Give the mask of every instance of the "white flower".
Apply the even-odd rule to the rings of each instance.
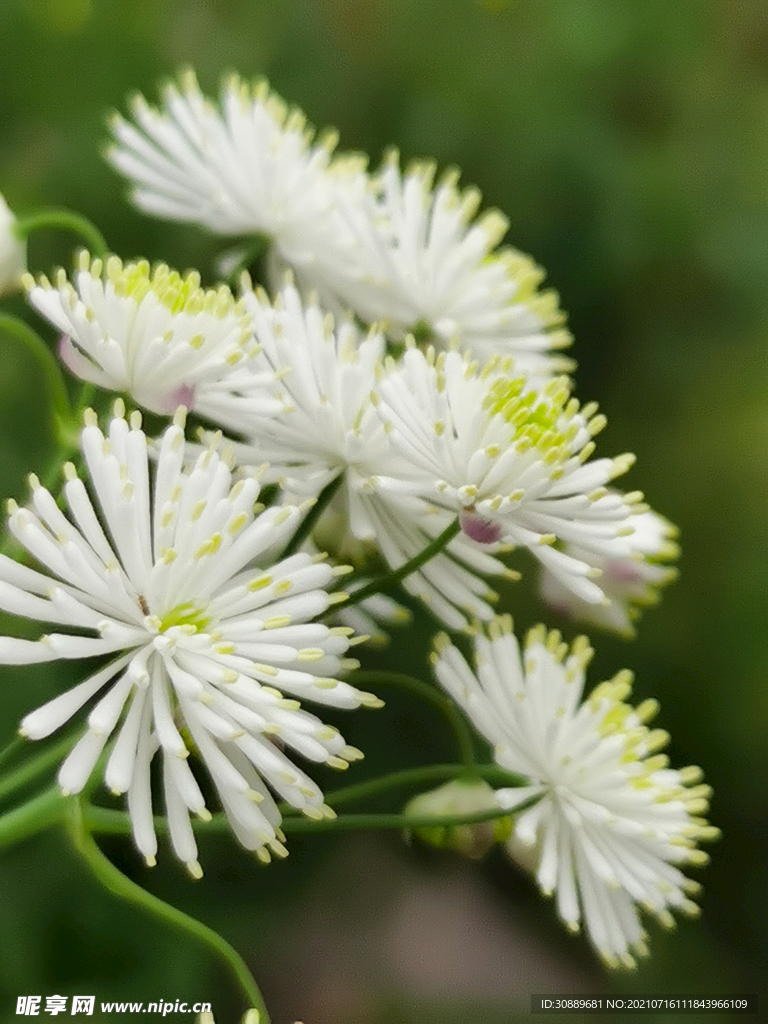
[[[341,605],[337,612],[337,621],[350,627],[357,633],[368,637],[369,644],[374,647],[384,647],[389,643],[390,637],[388,631],[391,627],[405,627],[410,623],[412,617],[409,610],[392,598],[383,593],[378,593],[367,597],[358,604],[347,607]],[[367,585],[372,580],[363,576],[355,583],[350,583],[346,588],[346,592],[353,596],[355,591]]]
[[[459,345],[483,360],[494,355],[513,356],[516,371],[545,376],[571,369],[572,361],[554,353],[570,344],[572,336],[561,326],[565,320],[554,291],[537,291],[544,274],[528,257],[514,250],[496,248],[507,229],[508,221],[498,210],[488,210],[474,220],[481,198],[477,189],[458,189],[458,172],[450,171],[434,186],[435,164],[420,162],[401,172],[398,154],[393,151],[370,180],[360,168],[340,162],[333,180],[340,222],[333,240],[311,265],[300,269],[307,282],[319,288],[323,298],[349,305],[366,322],[381,322],[390,337],[401,338],[410,331],[443,347]]]
[[[26,241],[19,238],[16,233],[16,219],[1,193],[0,196],[0,297],[20,290],[22,277],[26,270],[26,254],[27,248]]]
[[[263,290],[251,291],[248,277],[244,277],[243,301],[252,321],[254,334],[265,360],[281,378],[275,393],[281,405],[279,412],[252,416],[237,433],[251,435],[252,443],[233,446],[239,463],[246,465],[269,462],[269,479],[280,479],[287,492],[316,495],[345,467],[354,467],[356,490],[389,458],[390,445],[368,398],[375,379],[375,371],[384,354],[384,336],[373,331],[364,337],[349,318],[336,320],[311,298],[305,304],[298,290],[288,279],[272,304]]]
[[[507,228],[507,218],[493,209],[474,219],[481,199],[477,189],[458,189],[458,174],[452,170],[434,187],[435,165],[422,162],[402,172],[395,152],[372,177],[356,154],[332,158],[337,136],[327,132],[314,146],[302,112],[288,109],[263,80],[251,86],[232,75],[224,85],[220,106],[204,97],[191,70],[165,89],[161,111],[137,95],[132,104],[135,125],[114,114],[111,122],[115,142],[107,154],[113,165],[134,183],[133,201],[148,214],[196,223],[223,236],[265,235],[275,244],[271,254],[275,275],[286,262],[300,273],[304,283],[320,289],[324,303],[337,310],[348,305],[366,322],[383,321],[390,337],[402,337],[408,330],[426,334],[444,346],[459,342],[483,359],[495,354],[514,356],[517,370],[544,376],[570,369],[572,362],[556,353],[571,343],[554,291],[538,291],[544,273],[526,256],[510,248],[496,249]]]
[[[73,286],[61,270],[54,286],[43,276],[37,283],[28,275],[25,280],[31,304],[63,334],[58,351],[72,373],[103,388],[129,393],[136,402],[151,411],[168,415],[182,405],[224,425],[235,426],[250,411],[270,412],[279,406],[269,392],[275,375],[261,371],[248,313],[225,286],[203,291],[196,271],[183,277],[163,264],[151,269],[146,261],[124,265],[116,256],[109,257],[105,264],[82,253]]]
[[[273,737],[308,759],[341,768],[361,755],[339,735],[282,693],[345,709],[380,701],[335,677],[353,663],[344,658],[351,630],[311,622],[332,604],[326,589],[335,576],[331,566],[302,553],[278,561],[269,553],[285,543],[302,517],[300,507],[274,507],[254,515],[260,483],[250,476],[233,485],[227,461],[212,448],[185,468],[183,417],[179,414],[160,439],[156,468],[150,473],[147,445],[137,412],[126,422],[119,402],[105,438],[90,411],[82,435],[82,452],[96,503],[71,464],[65,465],[68,518],[34,477],[31,508],[10,507],[10,531],[50,576],[0,556],[0,608],[13,614],[71,627],[77,633],[52,633],[36,641],[0,637],[0,664],[22,664],[110,655],[113,659],[83,682],[24,717],[21,732],[37,740],[61,727],[84,705],[97,698],[88,715],[88,728],[62,765],[57,779],[64,792],[80,792],[114,735],[103,776],[109,790],[126,796],[137,847],[151,864],[157,851],[150,792],[150,762],[161,748],[166,808],[173,849],[194,875],[200,874],[189,814],[208,815],[201,791],[186,759],[192,747],[209,772],[237,839],[264,859],[282,852],[279,812],[263,780],[282,797],[313,818],[329,814],[318,786],[273,743]]]
[[[111,121],[116,143],[107,153],[114,166],[134,182],[133,200],[143,211],[163,218],[193,222],[224,235],[264,234],[270,237],[283,259],[299,263],[321,254],[332,215],[333,201],[326,174],[335,142],[335,135],[326,132],[315,145],[302,113],[288,109],[263,80],[251,86],[232,75],[222,89],[221,108],[203,96],[192,71],[182,74],[179,87],[169,83],[163,94],[163,110],[154,109],[139,95],[131,103],[137,128],[116,114]]]
[[[248,419],[248,440],[232,444],[238,464],[255,467],[265,458],[270,464],[269,479],[278,480],[288,495],[316,496],[336,479],[339,487],[316,528],[317,544],[340,557],[361,563],[378,551],[393,569],[414,557],[449,525],[452,517],[423,498],[382,490],[379,478],[411,480],[415,473],[393,445],[369,399],[384,350],[384,338],[374,331],[363,337],[350,320],[336,322],[312,300],[304,304],[296,287],[287,283],[272,306],[262,292],[244,295],[264,357],[282,378],[277,394],[284,407],[278,414]],[[493,614],[488,602],[494,595],[481,575],[510,575],[494,554],[498,547],[482,548],[462,535],[451,542],[449,548],[403,582],[408,591],[428,602],[434,611],[450,628],[463,628],[469,618],[489,619]]]
[[[646,953],[645,936],[637,910],[637,904],[667,925],[672,925],[671,908],[693,916],[699,909],[688,897],[699,890],[698,884],[687,879],[678,865],[707,863],[707,855],[696,847],[696,840],[713,839],[720,833],[699,816],[707,812],[709,787],[697,784],[702,776],[699,768],[669,769],[667,757],[658,753],[670,737],[661,730],[649,730],[646,724],[659,707],[650,699],[635,709],[625,703],[631,691],[631,672],[621,672],[583,699],[584,674],[592,652],[585,637],[579,637],[569,649],[556,631],[547,635],[542,626],[530,631],[522,657],[508,617],[502,617],[475,640],[476,673],[444,635],[437,639],[433,660],[438,679],[492,745],[498,765],[530,778],[528,787],[497,790],[500,804],[512,811],[524,801],[538,797],[534,805],[517,813],[509,851],[516,857],[522,848],[544,894],[555,894],[559,915],[570,929],[577,932],[582,922],[591,941],[609,966],[633,966],[632,952]]]
[[[608,492],[604,485],[633,465],[633,455],[587,462],[595,447],[592,438],[606,423],[593,404],[580,409],[565,378],[551,380],[540,390],[531,389],[525,379],[508,376],[505,361],[491,360],[482,368],[454,351],[438,355],[410,347],[400,362],[389,360],[374,397],[389,437],[410,465],[408,478],[380,478],[381,489],[420,496],[460,516],[465,535],[481,544],[499,541],[527,547],[563,584],[588,603],[606,602],[607,597],[594,578],[601,574],[594,559],[630,557],[627,537],[633,533],[633,506],[642,495]],[[577,544],[584,554],[578,558],[553,546],[558,542]]]
[[[593,563],[602,570],[601,586],[611,604],[589,604],[579,598],[546,569],[542,571],[540,587],[543,599],[552,607],[568,617],[631,637],[634,635],[634,622],[642,608],[655,604],[660,598],[660,589],[676,578],[678,570],[662,563],[677,557],[679,550],[675,542],[676,528],[665,518],[650,510],[635,516],[632,521],[636,531],[627,538],[631,551],[630,557],[613,559],[601,558]],[[564,550],[571,556],[584,560],[589,555],[576,545],[566,545]]]

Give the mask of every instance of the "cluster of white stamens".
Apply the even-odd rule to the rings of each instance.
[[[301,112],[288,109],[261,81],[252,86],[233,76],[224,83],[220,107],[203,96],[192,72],[164,90],[162,110],[155,109],[139,96],[131,104],[135,125],[115,114],[111,120],[115,143],[108,152],[110,162],[134,184],[133,199],[143,211],[163,218],[195,222],[214,232],[233,236],[266,235],[273,244],[273,266],[294,268],[304,286],[317,289],[325,305],[336,310],[349,307],[367,324],[380,321],[389,338],[402,338],[407,331],[424,334],[442,347],[458,343],[484,358],[496,352],[515,358],[516,369],[544,379],[573,365],[557,353],[571,342],[555,292],[538,290],[544,274],[529,258],[510,248],[497,248],[507,230],[507,219],[496,209],[477,215],[481,198],[477,188],[460,189],[456,170],[449,171],[435,184],[435,165],[422,161],[402,172],[397,151],[390,152],[377,172],[368,174],[364,161],[354,154],[332,157],[337,135],[326,132],[316,144]]]
[[[599,577],[598,557],[629,557],[634,514],[643,510],[640,493],[621,494],[607,489],[605,484],[628,469],[635,459],[630,455],[590,461],[595,448],[593,437],[606,425],[594,404],[581,408],[565,378],[556,378],[539,389],[532,389],[527,378],[510,376],[510,363],[495,357],[482,366],[455,351],[436,355],[411,346],[400,361],[388,360],[372,396],[390,439],[410,468],[408,479],[379,477],[380,488],[417,495],[461,516],[463,533],[479,543],[501,542],[526,547],[569,588],[590,604],[607,600],[595,578]],[[584,555],[579,558],[556,547],[559,542],[578,544]]]
[[[282,258],[301,264],[315,256],[331,231],[332,193],[328,186],[328,168],[336,140],[335,132],[325,132],[315,144],[302,112],[287,107],[262,80],[251,85],[232,75],[224,85],[221,111],[201,93],[193,71],[183,73],[178,86],[169,83],[164,92],[164,111],[157,110],[137,95],[131,107],[138,128],[115,113],[110,123],[116,142],[107,153],[112,164],[135,183],[132,199],[143,211],[168,219],[195,222],[218,234],[269,236]]]
[[[229,429],[236,429],[244,416],[274,412],[280,405],[270,392],[276,376],[257,359],[260,349],[253,337],[251,321],[243,302],[236,300],[226,286],[203,290],[197,271],[183,276],[161,264],[152,268],[145,260],[124,265],[116,256],[93,260],[83,251],[72,284],[61,269],[53,285],[44,275],[37,282],[28,274],[24,280],[31,304],[62,333],[58,353],[73,374],[106,390],[128,393],[138,404],[153,412],[169,415],[182,405]]]
[[[625,702],[631,693],[632,674],[624,670],[583,697],[586,668],[593,652],[584,636],[568,646],[556,631],[547,634],[543,626],[530,631],[522,655],[507,615],[475,638],[475,673],[445,635],[438,637],[433,661],[438,678],[493,747],[495,759],[503,768],[529,777],[529,786],[497,790],[497,800],[514,814],[516,807],[535,798],[533,805],[515,815],[509,853],[533,870],[543,893],[556,896],[559,915],[571,930],[578,931],[582,920],[591,941],[609,966],[634,966],[632,951],[643,956],[648,950],[636,905],[655,915],[664,926],[673,923],[670,909],[694,916],[699,908],[689,897],[699,891],[699,884],[686,878],[678,865],[702,865],[709,859],[696,842],[714,839],[720,833],[705,821],[711,789],[701,783],[700,768],[669,769],[667,757],[659,752],[670,739],[664,730],[647,728],[659,705],[651,699],[634,708]]]
[[[126,792],[137,846],[151,863],[156,851],[150,791],[150,761],[162,749],[164,788],[172,844],[194,875],[199,873],[189,814],[207,815],[201,792],[185,758],[193,748],[211,776],[233,830],[244,845],[266,859],[269,851],[283,853],[277,808],[267,786],[311,817],[330,814],[318,787],[273,740],[313,761],[340,768],[363,755],[345,743],[339,732],[300,708],[297,697],[340,708],[379,705],[379,700],[336,677],[359,663],[345,656],[353,630],[314,622],[338,598],[326,592],[338,572],[320,557],[300,552],[283,559],[269,554],[288,540],[306,509],[276,506],[258,512],[258,478],[249,475],[235,482],[223,453],[208,448],[190,465],[185,465],[184,419],[178,415],[159,441],[155,471],[150,471],[147,442],[137,412],[126,421],[119,401],[105,438],[92,412],[87,412],[81,450],[96,503],[71,463],[65,467],[68,517],[33,476],[31,508],[9,505],[11,533],[51,576],[0,557],[0,607],[15,614],[73,627],[85,633],[51,633],[36,641],[0,637],[0,663],[17,664],[108,655],[114,659],[83,682],[25,717],[21,732],[37,740],[60,728],[84,705],[95,700],[88,717],[88,729],[59,769],[59,784],[67,793],[81,790],[113,736],[104,771],[105,783],[115,793]]]
[[[523,787],[470,792],[452,783],[417,803],[427,810],[499,805],[512,818],[454,840],[473,853],[504,837],[511,856],[530,867],[571,930],[582,926],[608,965],[631,966],[647,949],[638,906],[671,926],[673,910],[695,915],[695,885],[680,868],[707,861],[696,844],[718,834],[705,820],[710,792],[697,769],[672,770],[661,751],[669,735],[649,728],[656,701],[630,707],[631,675],[624,671],[583,697],[585,672],[593,651],[583,636],[568,647],[557,632],[531,631],[521,653],[508,616],[495,618],[489,578],[519,579],[502,559],[517,547],[527,548],[544,567],[543,594],[564,612],[628,632],[636,609],[673,576],[673,527],[647,507],[640,492],[620,493],[612,485],[635,457],[592,458],[606,417],[573,397],[565,318],[534,261],[502,244],[508,223],[498,210],[480,211],[480,193],[423,161],[404,169],[393,150],[374,173],[358,155],[334,156],[335,134],[315,135],[263,82],[250,85],[233,76],[213,104],[188,71],[165,89],[160,110],[135,97],[132,123],[114,115],[110,162],[134,183],[134,202],[149,214],[193,222],[239,243],[218,265],[241,270],[266,243],[266,277],[277,288],[274,301],[243,272],[239,299],[226,285],[203,289],[199,273],[81,254],[74,275],[23,279],[31,304],[61,333],[59,356],[75,376],[174,420],[154,442],[119,398],[105,434],[88,409],[77,464],[66,463],[61,502],[32,475],[29,507],[9,503],[9,530],[39,568],[0,555],[0,610],[64,628],[35,640],[0,637],[0,664],[17,665],[97,657],[102,661],[84,680],[26,715],[19,731],[30,740],[46,738],[87,708],[87,726],[59,769],[63,793],[79,793],[96,772],[114,796],[125,795],[135,842],[149,864],[155,863],[153,763],[157,757],[171,845],[195,878],[201,874],[191,817],[211,818],[194,764],[202,765],[236,838],[263,861],[286,854],[277,797],[315,820],[334,816],[319,787],[294,761],[294,755],[340,770],[363,754],[301,705],[304,699],[341,710],[382,704],[343,677],[360,666],[348,651],[370,631],[409,616],[387,593],[392,577],[359,604],[346,600],[372,576],[411,565],[396,577],[450,629],[474,635],[475,670],[444,633],[431,658],[437,678],[492,746],[497,765],[529,780]],[[202,418],[199,445],[185,440],[187,410]],[[357,570],[345,595],[336,585],[353,567]],[[270,484],[269,508],[258,503],[262,484]],[[343,625],[320,622],[332,610]]]

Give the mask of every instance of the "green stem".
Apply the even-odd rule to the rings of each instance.
[[[281,560],[286,558],[296,552],[304,541],[310,534],[322,514],[328,506],[339,487],[344,475],[341,473],[327,484],[318,497],[315,503],[304,518],[295,533],[286,546],[281,556]]]
[[[0,752],[0,767],[8,760],[13,759],[14,755],[25,745],[25,741],[17,734]]]
[[[400,672],[372,670],[373,671],[360,670],[355,672],[354,679],[356,684],[375,686],[383,684],[394,686],[411,693],[438,708],[455,736],[464,768],[464,774],[473,774],[475,767],[475,753],[472,735],[465,720],[452,700],[446,695],[419,679]]]
[[[40,474],[40,480],[43,487],[55,494],[54,486],[60,479],[63,463],[80,448],[80,424],[82,410],[93,392],[94,386],[87,382],[82,385],[76,406],[79,412],[75,415],[69,414],[66,421],[57,420],[56,439],[59,445],[52,455],[46,470]],[[5,534],[0,534],[0,552],[26,562],[30,556],[7,529]],[[0,330],[4,318],[0,314]]]
[[[14,227],[17,237],[24,239],[28,238],[34,231],[44,229],[58,229],[71,231],[82,239],[93,256],[104,257],[109,250],[105,239],[97,227],[85,217],[73,211],[62,209],[51,209],[41,211],[17,222]]]
[[[90,406],[96,391],[95,385],[90,382],[84,382],[77,400],[76,407],[78,414],[78,423],[82,421],[82,414],[85,409]]]
[[[415,556],[397,569],[380,579],[376,579],[347,595],[344,601],[339,602],[333,606],[330,613],[335,614],[341,609],[357,604],[371,596],[391,589],[430,560],[448,545],[451,540],[457,535],[460,529],[459,518],[450,523],[448,527]]]
[[[33,356],[42,370],[49,389],[58,427],[69,424],[71,420],[71,412],[68,394],[59,363],[51,349],[33,329],[23,321],[11,315],[0,314],[0,331],[14,336]]]
[[[287,817],[280,826],[286,834],[298,834],[315,832],[336,832],[378,830],[407,830],[432,827],[453,827],[484,822],[508,816],[510,812],[497,807],[460,815],[410,815],[391,813],[366,813],[346,814],[333,819],[323,819],[319,821],[298,816]]]
[[[334,808],[347,803],[351,803],[391,789],[426,785],[431,782],[460,777],[464,768],[462,764],[440,764],[400,770],[372,780],[340,788],[326,795],[325,802]],[[128,835],[131,829],[129,818],[124,811],[90,806],[84,810],[90,830],[103,834]],[[511,788],[527,785],[528,781],[525,777],[513,774],[495,765],[476,765],[475,770],[477,775],[496,785]],[[217,833],[229,831],[230,827],[224,814],[215,814],[209,821],[193,820],[193,827],[197,833]],[[158,816],[154,819],[155,831],[159,834],[167,833],[167,823],[165,818]],[[282,812],[293,811],[291,807],[281,804],[280,808]],[[431,819],[432,824],[440,824],[443,820]],[[453,819],[444,819],[454,824]],[[289,819],[284,817],[283,824]]]
[[[271,238],[268,234],[257,233],[248,241],[235,246],[220,254],[217,261],[218,271],[234,286],[239,284],[243,271],[248,271],[250,276],[250,269],[268,250],[272,242]]]
[[[243,958],[223,937],[203,923],[153,895],[123,874],[103,853],[91,836],[87,822],[88,810],[83,808],[79,800],[75,799],[71,801],[68,819],[69,831],[75,845],[99,881],[113,894],[144,909],[172,926],[187,932],[208,946],[226,962],[243,991],[249,1006],[256,1009],[263,1024],[270,1024],[270,1019],[260,991]]]
[[[10,847],[25,839],[60,823],[64,816],[66,805],[58,787],[52,787],[33,799],[0,817],[0,849]]]
[[[499,807],[460,815],[410,815],[391,813],[359,813],[345,814],[335,818],[317,821],[300,815],[292,815],[283,819],[280,827],[286,833],[336,832],[383,829],[407,829],[434,826],[450,827],[492,820],[512,813]],[[124,835],[130,832],[130,820],[124,812],[89,806],[84,812],[89,829],[100,834]],[[224,815],[214,815],[209,821],[194,821],[195,831],[215,833],[229,830],[229,825]],[[166,819],[157,817],[154,822],[157,834],[165,834],[168,829]],[[528,806],[527,802],[514,809],[514,814]]]
[[[38,753],[11,773],[0,777],[0,799],[23,787],[53,766],[73,747],[73,737],[69,736],[60,742]]]

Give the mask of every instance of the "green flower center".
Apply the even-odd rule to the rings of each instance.
[[[568,439],[562,427],[569,418],[570,408],[568,408],[569,390],[562,380],[552,381],[539,392],[531,391],[524,392],[525,379],[502,378],[494,382],[484,400],[483,405],[490,417],[500,416],[515,428],[515,442],[526,438],[534,446],[552,447],[561,445]]]
[[[188,628],[187,632],[207,632],[211,619],[206,616],[206,607],[192,602],[183,602],[173,608],[164,615],[160,621],[159,630],[162,634],[173,627],[183,626]]]

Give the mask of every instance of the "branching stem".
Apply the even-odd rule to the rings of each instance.
[[[380,579],[375,579],[349,594],[344,601],[338,603],[330,610],[334,613],[341,609],[357,604],[376,594],[389,591],[407,577],[416,571],[443,550],[458,533],[460,529],[459,518],[450,523],[448,527],[427,545],[418,554],[395,570]]]

